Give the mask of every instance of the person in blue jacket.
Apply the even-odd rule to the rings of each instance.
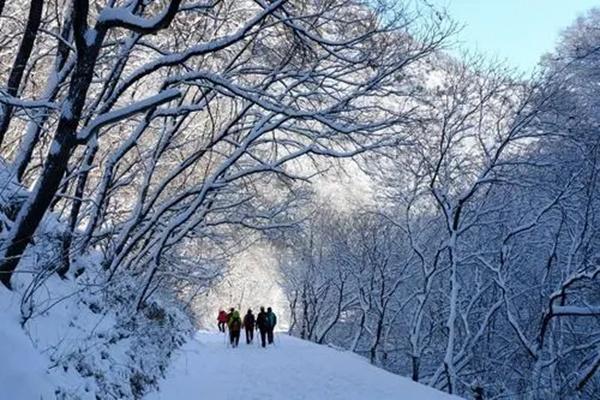
[[[266,321],[267,335],[268,343],[273,345],[274,329],[277,323],[277,318],[271,307],[267,307],[267,312],[265,317]]]

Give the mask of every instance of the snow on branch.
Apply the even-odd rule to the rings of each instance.
[[[37,108],[58,109],[61,107],[57,103],[44,100],[23,100],[16,97],[11,96],[4,93],[0,93],[0,104],[11,105],[9,106],[20,108],[27,109]]]
[[[577,390],[581,391],[588,382],[594,375],[600,367],[600,351],[595,357],[595,358],[587,369],[583,371],[582,375],[577,384]]]
[[[191,58],[196,56],[200,56],[219,51],[243,39],[263,20],[284,4],[284,0],[280,0],[275,2],[252,17],[241,27],[233,33],[211,40],[207,42],[194,45],[179,53],[170,53],[165,55],[138,68],[115,89],[113,94],[107,102],[112,102],[136,82],[148,75],[162,68],[178,65],[182,64]]]
[[[160,93],[130,105],[101,115],[91,122],[89,126],[84,129],[78,134],[77,139],[82,142],[86,142],[97,130],[106,125],[117,122],[138,113],[144,112],[149,109],[168,102],[181,96],[181,92],[176,89],[169,89]]]
[[[128,29],[143,34],[152,33],[168,26],[173,19],[178,10],[181,0],[172,0],[167,8],[157,16],[148,19],[135,15],[125,7],[111,7],[103,9],[98,16],[98,23],[106,28],[113,28],[118,27]]]
[[[552,315],[557,316],[595,316],[600,315],[600,306],[562,306],[552,305]]]

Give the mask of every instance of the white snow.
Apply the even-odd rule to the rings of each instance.
[[[100,13],[98,17],[98,22],[103,23],[114,23],[117,25],[125,24],[131,26],[143,29],[152,29],[156,27],[165,16],[168,10],[166,9],[158,15],[148,19],[143,18],[133,14],[127,8],[121,7],[114,8],[110,7],[108,8],[104,8]]]
[[[73,117],[73,105],[72,100],[68,99],[63,102],[62,109],[62,115],[67,119],[72,119]]]
[[[436,390],[370,365],[366,360],[355,354],[318,345],[279,333],[276,338],[275,345],[263,349],[256,344],[246,345],[243,332],[238,349],[228,347],[223,334],[208,332],[198,332],[195,337],[182,347],[167,373],[166,379],[159,383],[161,390],[146,396],[147,400],[227,399],[262,400],[274,399],[303,400],[362,400],[366,399],[387,400],[450,400],[459,398]]]
[[[85,33],[84,34],[85,41],[87,45],[88,46],[92,46],[96,40],[97,36],[97,30],[95,29],[87,29]]]
[[[145,111],[152,107],[156,107],[159,105],[181,96],[181,92],[176,89],[167,89],[157,94],[135,102],[123,107],[98,116],[84,129],[78,134],[77,138],[80,140],[88,140],[90,135],[96,130],[101,127],[108,124],[117,122],[135,114]]]
[[[24,333],[19,324],[19,316],[16,310],[20,301],[19,296],[8,291],[0,284],[0,358],[2,365],[0,372],[0,388],[2,388],[2,398],[9,399],[50,399],[54,397],[54,389],[55,385],[47,373],[47,359],[41,355]]]

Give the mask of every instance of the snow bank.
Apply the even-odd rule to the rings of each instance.
[[[82,257],[72,265],[71,271],[83,271],[80,276],[62,280],[53,272],[61,253],[61,241],[65,226],[54,214],[47,214],[37,231],[34,243],[28,247],[11,282],[14,290],[10,291],[0,284],[0,399],[15,400],[72,400],[137,399],[155,388],[171,359],[172,351],[182,345],[192,332],[190,317],[183,313],[181,305],[173,295],[159,290],[153,296],[153,301],[139,312],[132,306],[137,287],[134,279],[123,277],[107,286],[105,271],[101,269],[99,254]],[[26,195],[25,189],[18,184],[0,161],[0,238],[11,224],[14,210]]]
[[[191,326],[187,317],[179,312],[174,305],[153,303],[137,314],[119,302],[118,295],[97,290],[97,285],[81,276],[77,281],[68,280],[63,281],[54,274],[46,279],[44,287],[37,290],[30,302],[22,304],[23,286],[14,292],[7,291],[3,286],[0,290],[0,358],[2,365],[0,372],[0,382],[3,399],[71,399],[84,400],[141,398],[144,393],[156,389],[158,380],[163,374],[170,361],[172,351],[183,344],[190,332]]]
[[[48,360],[43,357],[34,347],[31,341],[25,334],[19,323],[19,315],[15,312],[21,299],[0,285],[0,358],[2,365],[0,372],[0,387],[5,399],[50,399],[54,397],[55,384],[51,379],[47,371]]]

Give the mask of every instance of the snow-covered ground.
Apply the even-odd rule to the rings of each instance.
[[[207,332],[198,332],[195,338],[184,345],[168,371],[165,380],[159,383],[160,391],[147,396],[146,400],[186,400],[191,399],[230,400],[266,400],[271,399],[302,400],[388,400],[450,400],[459,398],[441,392],[372,366],[364,359],[354,354],[318,345],[282,334],[277,335],[276,344],[265,349],[258,347],[256,342],[252,345],[246,345],[243,332],[239,348],[228,348],[223,334]]]
[[[0,285],[0,361],[2,365],[0,372],[0,387],[3,393],[0,398],[13,399],[49,399],[53,397],[56,384],[47,373],[48,360],[37,351],[30,339],[19,326],[19,317],[17,313],[11,311],[17,309],[20,299]]]

